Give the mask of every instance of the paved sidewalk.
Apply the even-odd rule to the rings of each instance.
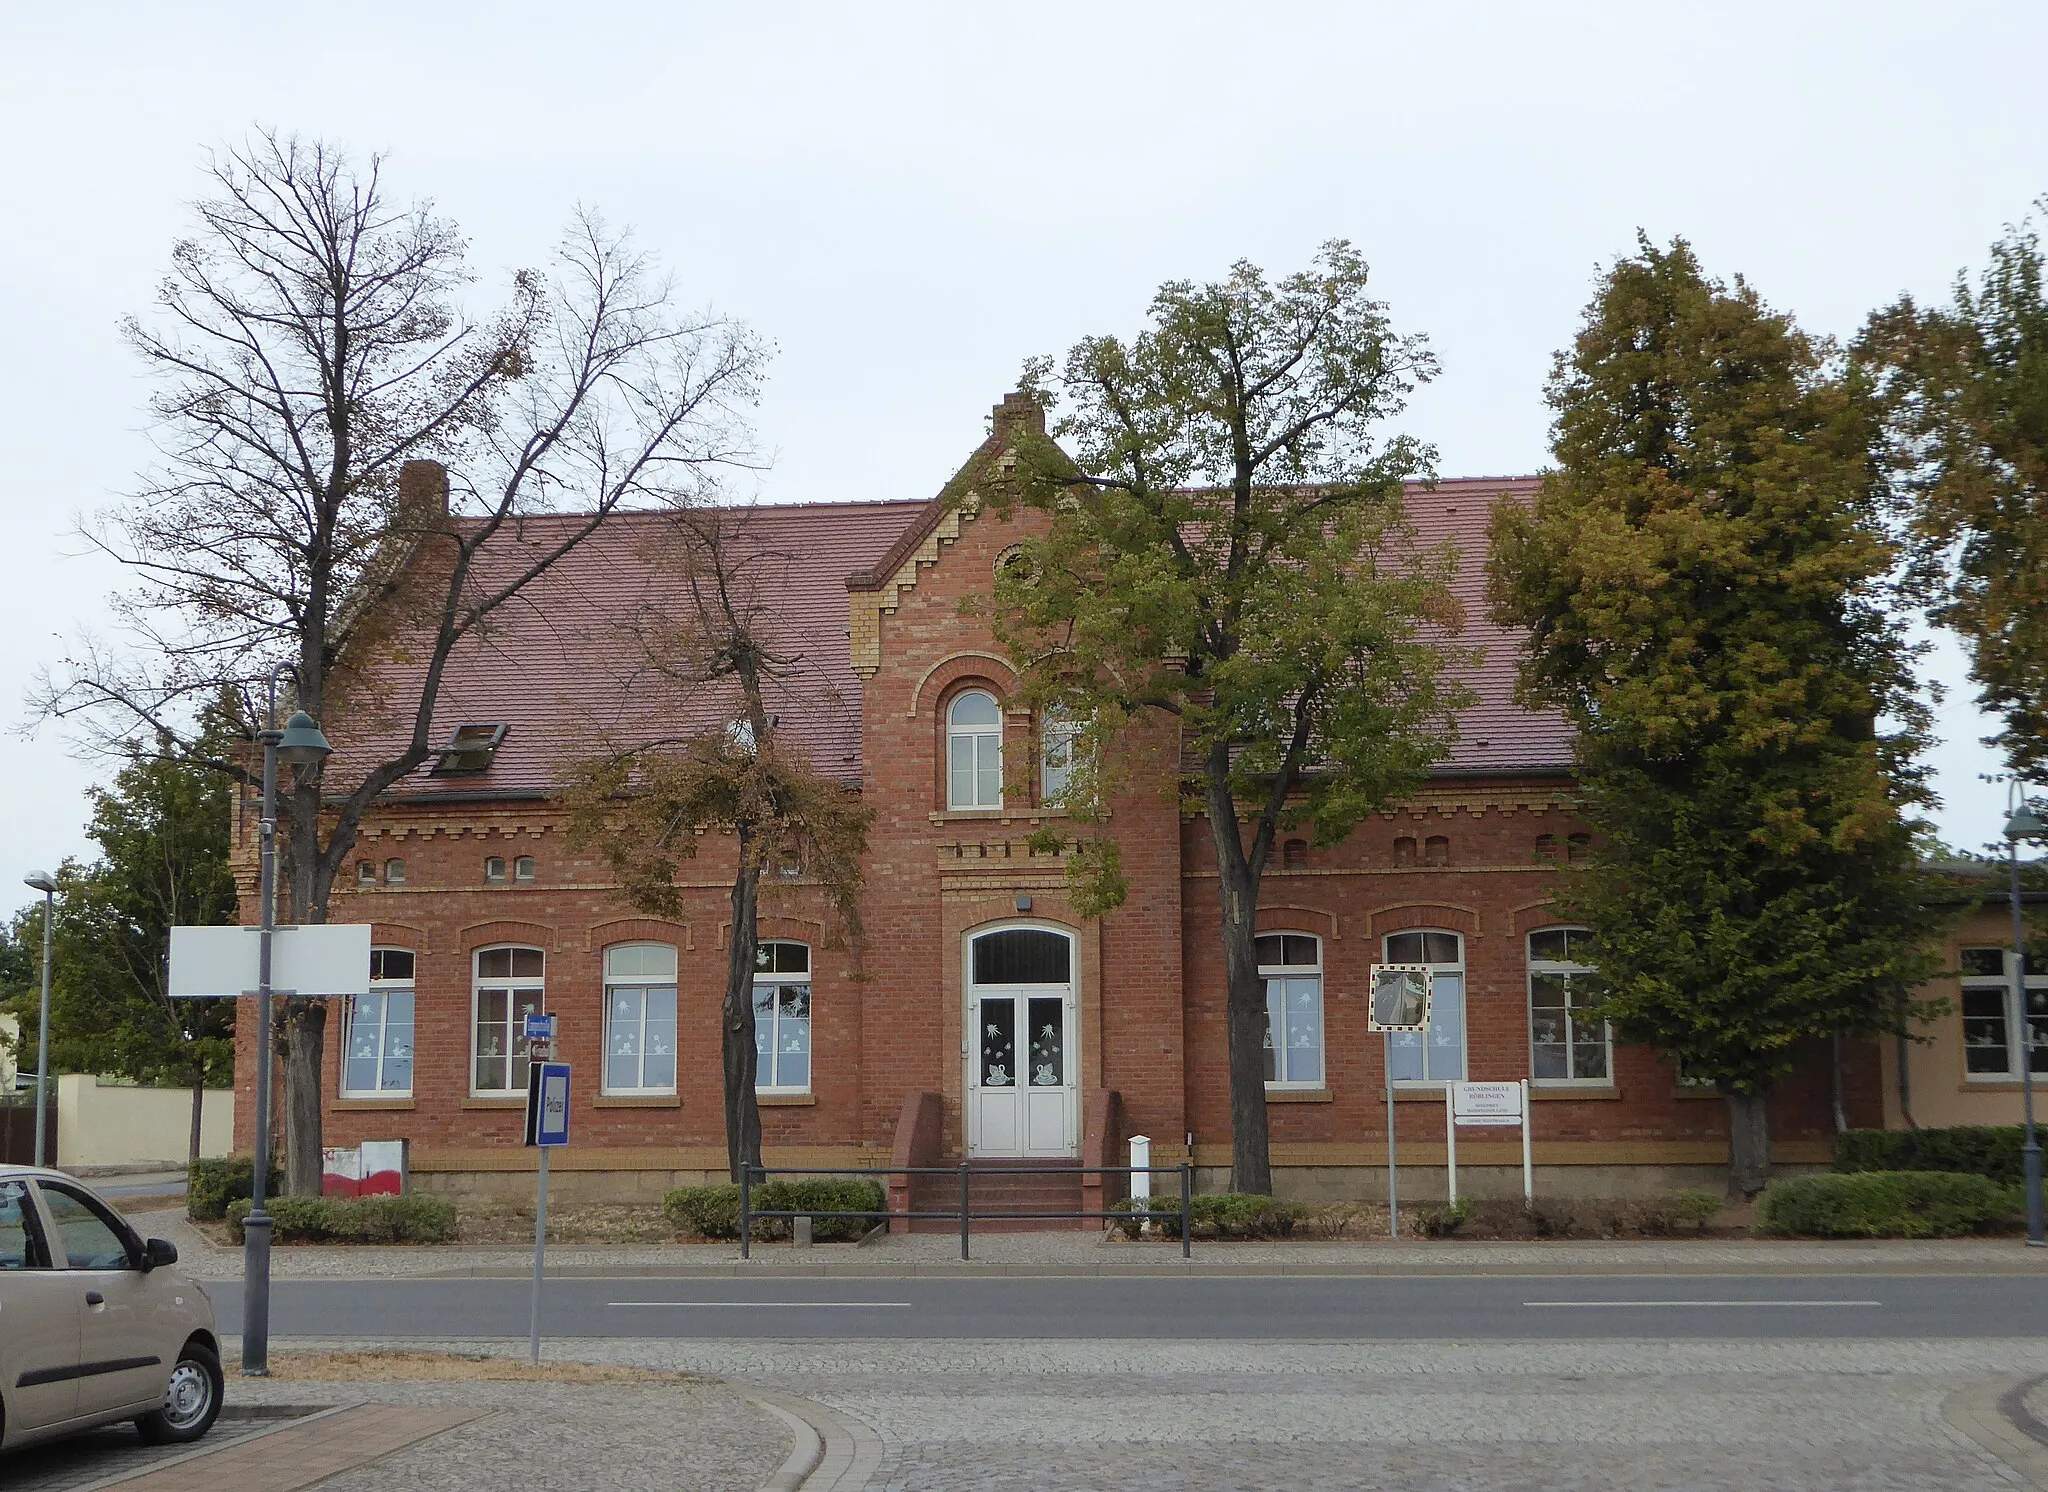
[[[956,1235],[887,1235],[865,1246],[756,1244],[751,1261],[741,1261],[736,1244],[549,1246],[549,1274],[638,1276],[1122,1274],[1381,1275],[1492,1273],[1693,1274],[1912,1273],[2048,1273],[2048,1252],[2009,1238],[1863,1242],[1690,1239],[1617,1242],[1377,1242],[1195,1243],[1193,1261],[1182,1261],[1177,1243],[1105,1241],[1095,1232],[977,1234],[971,1241],[972,1261],[960,1262]],[[279,1279],[523,1276],[531,1271],[531,1248],[444,1246],[277,1246],[272,1273]],[[216,1246],[174,1210],[133,1215],[136,1226],[177,1243],[183,1267],[203,1281],[240,1279],[240,1251]]]

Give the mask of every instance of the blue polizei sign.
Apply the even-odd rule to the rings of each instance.
[[[530,1065],[525,1142],[527,1146],[554,1147],[569,1143],[569,1122],[571,1069],[568,1063],[536,1062]]]

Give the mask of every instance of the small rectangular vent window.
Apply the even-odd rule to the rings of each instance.
[[[500,724],[465,724],[458,727],[450,741],[439,750],[436,763],[432,770],[432,775],[462,775],[483,773],[491,766],[495,753],[507,733],[508,725]]]

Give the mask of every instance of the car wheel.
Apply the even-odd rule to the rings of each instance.
[[[200,1342],[191,1342],[183,1348],[169,1380],[162,1407],[135,1420],[143,1439],[154,1444],[196,1442],[210,1430],[221,1408],[224,1385],[221,1366],[215,1353]]]

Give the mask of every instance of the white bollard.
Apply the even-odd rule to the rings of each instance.
[[[1139,1135],[1131,1137],[1129,1144],[1129,1165],[1134,1169],[1130,1179],[1130,1196],[1134,1199],[1149,1199],[1152,1194],[1152,1175],[1143,1168],[1151,1166],[1150,1137]]]

